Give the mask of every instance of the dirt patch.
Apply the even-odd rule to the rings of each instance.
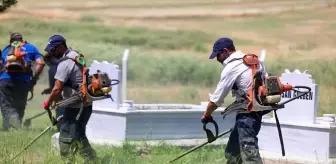
[[[47,2],[36,3],[40,6],[29,7],[29,4],[19,3],[19,5],[15,7],[10,11],[17,12],[31,13],[35,16],[54,18],[56,17],[65,19],[69,18],[77,17],[83,14],[90,14],[100,16],[106,18],[125,18],[129,19],[134,18],[140,19],[157,18],[163,19],[172,18],[189,18],[212,17],[235,16],[257,15],[264,14],[274,14],[289,11],[325,7],[320,5],[319,3],[301,5],[305,3],[300,3],[293,7],[293,2],[288,1],[277,4],[280,2],[264,3],[248,7],[245,7],[246,2],[242,3],[234,3],[235,6],[219,5],[214,3],[209,7],[205,7],[193,6],[193,2],[185,3],[189,6],[181,8],[180,3],[176,3],[175,7],[168,7],[164,5],[159,7],[145,6],[134,8],[112,8],[114,9],[108,8],[102,9],[98,7],[110,6],[106,3],[94,1],[90,3],[85,3],[80,5],[72,6],[74,4],[62,2],[54,3]]]
[[[6,13],[5,14],[1,14],[0,16],[0,20],[3,21],[4,20],[8,20],[12,19],[19,18],[19,16],[14,14]]]
[[[300,35],[315,34],[319,33],[323,30],[323,26],[328,23],[324,22],[326,21],[321,20],[317,20],[313,19],[314,20],[308,20],[304,22],[301,22],[297,24],[289,24],[285,25],[285,31],[288,33],[295,35]]]
[[[230,8],[233,7],[243,7],[247,6],[252,7],[259,7],[266,8],[270,6],[287,6],[300,3],[303,4],[307,3],[300,0],[288,0],[278,1],[258,0],[246,1],[248,2],[225,0],[213,0],[209,1],[199,0],[190,0],[186,1],[172,0],[163,0],[159,1],[155,0],[147,0],[133,1],[129,0],[119,1],[109,1],[105,0],[99,1],[89,1],[89,2],[82,0],[78,0],[75,2],[71,2],[64,0],[60,0],[56,2],[43,1],[39,0],[26,0],[19,3],[19,6],[38,7],[46,8],[63,7],[64,9],[75,10],[91,10],[112,9],[125,8],[123,9],[146,8],[164,8],[177,7],[181,8],[181,7],[185,8],[190,7],[212,7],[225,6]]]
[[[52,19],[71,20],[78,20],[81,16],[78,14],[60,9],[55,9],[51,10],[43,9],[34,10],[24,9],[17,9],[13,10],[10,10],[12,11],[0,15],[0,20],[4,20],[14,18],[31,18],[48,19]]]
[[[301,163],[297,163],[286,161],[273,160],[269,159],[263,159],[264,164],[299,164]]]
[[[245,40],[250,40],[256,42],[272,44],[275,44],[277,41],[277,39],[263,36],[260,34],[255,32],[249,31],[232,31],[231,34],[233,36],[240,39]]]

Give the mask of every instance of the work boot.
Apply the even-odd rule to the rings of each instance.
[[[70,142],[59,142],[60,148],[60,154],[62,157],[63,161],[65,161],[65,163],[70,164],[74,164],[76,163],[76,159],[75,158],[79,148],[79,142],[77,141],[74,141]]]
[[[86,163],[89,163],[95,161],[97,157],[95,150],[93,149],[88,140],[89,139],[85,139],[81,141],[81,146],[79,152],[80,155],[85,159]]]
[[[226,155],[225,153],[225,158],[226,156],[227,160],[226,164],[242,164],[242,160],[240,155],[234,156],[228,153]]]
[[[20,130],[21,128],[21,122],[18,117],[18,115],[12,115],[12,117],[11,115],[9,119],[10,125],[10,126],[16,130]]]

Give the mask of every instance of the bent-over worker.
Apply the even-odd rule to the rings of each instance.
[[[210,56],[209,59],[217,58],[217,61],[224,66],[225,66],[221,73],[220,79],[214,92],[211,96],[205,112],[201,117],[201,121],[205,123],[213,120],[212,115],[213,112],[224,103],[225,98],[232,89],[233,93],[237,90],[243,90],[247,95],[252,82],[252,72],[251,68],[244,64],[242,59],[245,54],[240,51],[237,51],[231,38],[224,37],[218,39],[213,46],[213,51]],[[233,130],[230,135],[225,152],[225,156],[227,159],[227,164],[238,164],[242,163],[247,164],[261,164],[262,160],[259,153],[257,134],[260,132],[262,116],[266,113],[262,112],[252,112],[248,113],[237,113],[235,124]],[[262,71],[264,76],[268,74],[264,71],[264,67],[261,63],[259,68]]]
[[[87,162],[92,161],[96,158],[96,154],[94,149],[91,146],[86,136],[86,126],[90,118],[92,111],[92,103],[88,104],[84,104],[80,102],[65,107],[63,115],[63,122],[60,128],[60,134],[59,138],[60,152],[61,156],[67,161],[69,162],[73,161],[76,153],[72,150],[78,150],[80,154]],[[59,35],[54,35],[50,37],[48,44],[45,49],[46,52],[53,55],[61,60],[57,67],[57,70],[55,76],[55,84],[49,97],[44,101],[43,106],[46,110],[50,106],[52,102],[59,98],[62,92],[63,99],[66,99],[70,97],[74,94],[79,92],[78,86],[82,84],[82,66],[75,62],[75,58],[79,57],[79,53],[67,47],[65,38]],[[82,104],[83,106],[82,111],[78,120],[76,118],[80,110]]]

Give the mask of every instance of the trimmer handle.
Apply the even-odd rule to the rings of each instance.
[[[214,141],[218,138],[218,124],[213,120],[211,121],[204,123],[203,124],[203,129],[206,133],[208,139],[208,143],[212,143]],[[216,135],[215,137],[214,135],[211,130],[210,130],[206,128],[206,124],[208,123],[211,122],[213,125],[214,123]]]
[[[47,107],[45,110],[47,111],[49,118],[53,126],[55,126],[57,124],[58,120],[54,117],[52,115],[52,111],[51,113],[50,107]]]

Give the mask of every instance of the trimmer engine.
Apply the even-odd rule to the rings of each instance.
[[[88,75],[89,70],[87,70],[86,80],[87,82],[84,89],[79,92],[71,97],[60,101],[56,103],[56,106],[60,107],[70,105],[74,103],[77,103],[83,100],[83,95],[87,97],[87,102],[91,103],[91,102],[109,98],[113,101],[113,100],[110,94],[108,93],[112,91],[112,86],[115,85],[119,84],[119,80],[114,79],[110,79],[107,73],[97,70],[97,72],[91,75]]]
[[[89,76],[88,81],[88,91],[91,95],[96,97],[97,96],[103,96],[109,93],[112,89],[112,83],[111,85],[112,80],[109,77],[107,73],[102,73],[102,72],[98,70],[97,73],[94,74]]]
[[[282,84],[278,76],[269,76],[265,78],[264,83],[262,86],[259,86],[258,91],[259,100],[263,105],[279,103],[281,100],[281,94],[287,91],[289,91],[293,89],[293,86],[289,84]]]

